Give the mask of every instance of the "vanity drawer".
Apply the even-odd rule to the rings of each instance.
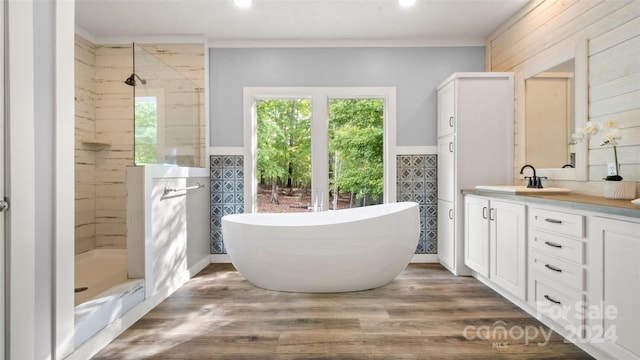
[[[582,267],[536,251],[530,251],[530,268],[539,274],[554,281],[570,286],[578,290],[585,290],[585,282],[584,269]]]
[[[554,234],[534,229],[531,229],[529,233],[529,243],[532,249],[570,261],[580,264],[584,264],[585,260],[585,244],[583,241],[577,240]]]
[[[574,332],[578,331],[582,328],[584,316],[584,297],[582,293],[573,289],[568,288],[534,275],[531,282],[531,300],[538,313],[544,314],[560,324],[564,325],[566,330]],[[576,335],[581,336],[581,334]]]
[[[585,234],[584,227],[584,216],[580,215],[551,210],[541,209],[532,207],[529,212],[530,216],[529,221],[530,225],[537,228],[561,234],[583,238]]]

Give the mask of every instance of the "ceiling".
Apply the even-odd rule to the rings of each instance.
[[[196,35],[206,37],[210,43],[219,44],[281,42],[294,42],[311,45],[321,43],[352,43],[369,44],[442,46],[459,45],[484,45],[485,37],[524,6],[530,0],[418,0],[414,6],[407,8],[400,7],[396,0],[253,0],[253,7],[241,10],[228,0],[76,0],[76,26],[95,37],[115,37]]]

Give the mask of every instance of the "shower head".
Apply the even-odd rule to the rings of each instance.
[[[135,78],[138,78],[143,85],[146,85],[147,81],[139,77],[137,74],[133,73],[132,73],[130,77],[129,77],[123,82],[126,84],[130,86],[137,86],[137,84]]]

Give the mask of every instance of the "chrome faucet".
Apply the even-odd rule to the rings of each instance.
[[[537,177],[535,168],[531,165],[527,164],[521,168],[520,173],[521,174],[523,174],[525,169],[529,168],[533,171],[533,175],[531,177],[527,176],[524,178],[528,179],[528,183],[527,188],[543,188],[541,178]]]

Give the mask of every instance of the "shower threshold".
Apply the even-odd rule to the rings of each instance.
[[[144,300],[144,279],[128,279],[128,280],[113,287],[99,294],[93,298],[75,307],[75,344],[76,348],[104,328],[114,321],[118,319],[128,311]]]

